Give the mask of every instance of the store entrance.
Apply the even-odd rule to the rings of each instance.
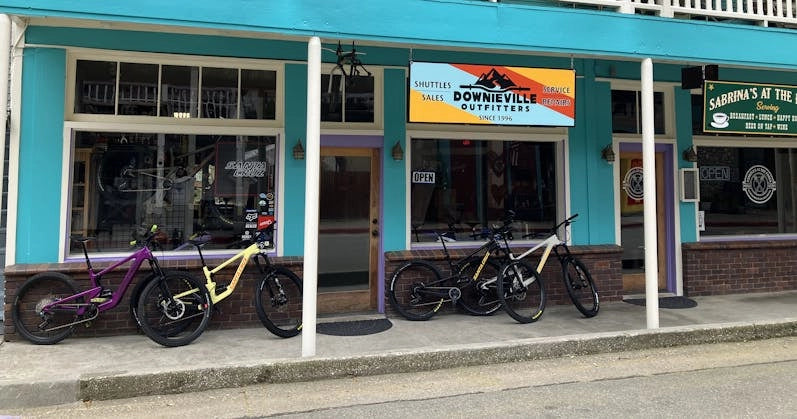
[[[377,149],[364,148],[322,147],[320,167],[319,250],[318,271],[318,313],[335,313],[373,310],[377,308],[377,282],[379,238],[378,204],[379,200],[379,162]]]
[[[642,153],[633,149],[638,147],[621,147],[619,159],[619,186],[621,231],[623,290],[625,294],[645,293],[645,250],[644,246]],[[673,185],[672,176],[666,176],[671,170],[667,171],[667,152],[657,150],[655,154],[657,195],[656,200],[657,248],[658,270],[658,291],[671,291],[669,277],[674,277],[674,271],[672,242],[673,230],[672,210],[673,202],[671,193]]]

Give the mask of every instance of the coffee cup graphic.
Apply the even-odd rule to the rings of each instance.
[[[718,112],[713,114],[712,115],[712,119],[711,126],[717,128],[726,128],[729,124],[729,117],[726,113]]]

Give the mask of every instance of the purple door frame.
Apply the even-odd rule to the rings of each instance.
[[[384,137],[373,135],[320,135],[320,147],[365,148],[370,148],[381,149],[384,144]],[[384,313],[384,298],[378,297],[384,295],[385,291],[385,285],[383,280],[384,276],[384,253],[382,237],[382,228],[384,216],[383,206],[384,187],[380,186],[379,207],[378,211],[379,215],[379,224],[377,228],[379,232],[378,243],[378,253],[379,257],[376,276],[378,284],[377,309],[378,313]],[[375,174],[378,178],[381,185],[383,184],[382,179],[382,163],[380,160],[379,165],[379,172]]]
[[[665,248],[660,250],[665,251],[666,287],[668,292],[676,293],[677,286],[675,243],[675,209],[674,192],[675,184],[673,168],[673,144],[655,144],[655,151],[664,153],[664,177],[663,182],[665,201],[664,200],[665,216],[664,218],[665,222],[664,230],[665,234]],[[642,143],[636,143],[622,142],[618,144],[620,152],[642,152]]]

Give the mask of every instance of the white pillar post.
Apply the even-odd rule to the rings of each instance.
[[[0,140],[0,178],[4,172],[5,168],[6,131],[7,127],[9,81],[11,72],[10,61],[11,37],[11,22],[10,17],[6,14],[0,14],[0,72],[3,72],[0,76],[0,135],[2,135],[2,140]],[[0,180],[0,206],[2,206],[3,182]]]
[[[321,100],[320,85],[321,44],[319,37],[311,37],[308,44],[307,105],[306,160],[305,213],[303,278],[302,327],[302,357],[315,356],[316,348],[317,281],[318,259],[319,198],[320,170],[320,104]]]
[[[658,280],[656,196],[655,144],[654,133],[653,74],[653,66],[651,58],[645,58],[641,64],[641,97],[643,173],[643,193],[644,222],[646,313],[648,329],[655,329],[659,328],[658,297]]]

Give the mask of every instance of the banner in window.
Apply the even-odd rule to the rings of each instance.
[[[703,128],[704,132],[713,133],[758,134],[765,135],[797,135],[797,86],[729,82],[719,81],[706,81],[704,87],[704,107]]]
[[[556,69],[444,63],[412,62],[410,66],[409,110],[409,123],[441,123],[552,126],[574,126],[575,102],[575,71],[570,69]]]

